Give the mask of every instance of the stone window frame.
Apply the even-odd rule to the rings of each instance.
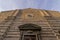
[[[36,35],[36,40],[40,40],[41,35],[40,34],[41,29],[39,30],[39,28],[37,28],[37,30],[34,29],[30,29],[33,30],[33,32],[30,31],[28,31],[29,29],[26,30],[26,29],[24,29],[22,28],[22,29],[20,29],[20,35],[21,37],[20,37],[20,40],[24,40],[24,35]],[[33,23],[32,25],[34,25]],[[36,31],[37,33],[35,33]],[[36,26],[36,25],[35,26]],[[41,28],[41,27],[40,27]],[[30,33],[31,33],[31,34]]]

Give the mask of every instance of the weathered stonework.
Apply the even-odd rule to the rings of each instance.
[[[21,38],[19,27],[20,25],[29,24],[33,24],[37,25],[41,27],[40,35],[39,39],[40,38],[39,40],[60,40],[60,13],[56,11],[42,10],[38,9],[34,9],[28,8],[29,9],[25,9],[21,10],[23,9],[19,10],[15,10],[3,12],[0,13],[0,40],[22,40],[19,38]],[[25,39],[21,39],[23,40]],[[36,40],[38,40],[37,38]],[[30,27],[30,26],[29,25],[29,27]]]

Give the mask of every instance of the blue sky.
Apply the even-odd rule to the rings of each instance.
[[[52,10],[60,11],[60,0],[0,0],[0,11],[12,10],[17,9],[18,9],[31,8],[41,9]]]

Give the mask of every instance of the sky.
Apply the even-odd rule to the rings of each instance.
[[[0,11],[4,11],[11,10],[19,9],[32,8],[40,9],[53,10],[60,11],[60,0],[0,0]]]

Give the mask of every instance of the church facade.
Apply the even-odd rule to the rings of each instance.
[[[36,9],[28,8],[26,9],[20,9],[16,10],[6,11],[0,13],[0,40],[60,40],[60,12],[47,10]]]

